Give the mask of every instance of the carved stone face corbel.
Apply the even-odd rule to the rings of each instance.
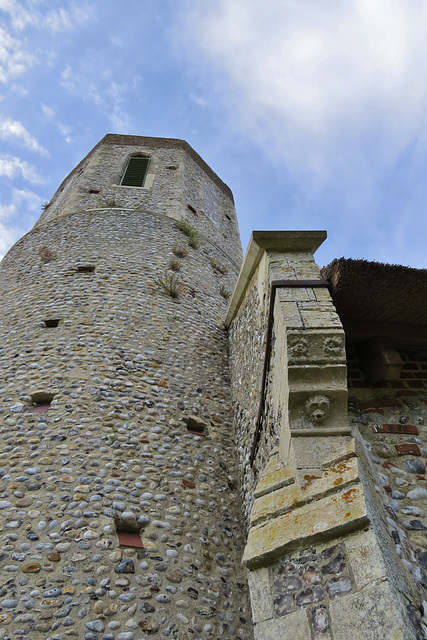
[[[330,414],[330,402],[329,398],[323,395],[316,395],[308,398],[306,402],[306,413],[307,417],[313,425],[318,425],[322,424],[327,421]]]

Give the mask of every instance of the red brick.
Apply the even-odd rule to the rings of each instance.
[[[139,535],[137,534],[125,532],[118,532],[119,545],[123,547],[143,548],[143,543]]]
[[[418,445],[414,443],[404,443],[395,445],[398,455],[415,455],[420,456],[421,452]]]
[[[415,435],[419,435],[419,429],[414,425],[404,424],[380,424],[374,426],[374,432],[377,433],[405,434]]]
[[[397,468],[397,465],[390,460],[386,460],[382,465],[384,468],[389,469],[392,467]]]
[[[373,398],[369,400],[362,403],[358,403],[357,409],[363,412],[373,412],[376,410],[386,407],[401,407],[400,403],[397,399],[389,397],[383,397],[379,398]],[[381,411],[376,411],[379,413]]]

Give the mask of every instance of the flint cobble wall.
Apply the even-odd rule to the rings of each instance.
[[[164,214],[179,220],[183,217],[220,250],[226,253],[238,270],[242,257],[238,227],[231,192],[213,173],[203,162],[189,147],[181,148],[180,141],[169,141],[172,146],[168,147],[165,140],[140,138],[141,143],[130,146],[126,141],[129,137],[112,135],[109,143],[102,141],[64,181],[41,216],[37,224],[52,220],[66,212],[117,208],[136,209]],[[150,157],[144,188],[120,186],[120,182],[130,156],[140,151]]]
[[[0,436],[0,638],[65,640],[71,636],[88,640],[140,640],[148,638],[210,639],[251,637],[245,575],[241,569],[242,539],[228,373],[227,344],[222,322],[227,304],[219,288],[232,289],[237,272],[232,261],[205,239],[181,259],[178,277],[184,286],[177,300],[166,295],[159,284],[176,245],[185,245],[187,240],[168,217],[138,211],[105,210],[70,214],[36,227],[10,250],[1,267],[2,307],[0,325],[0,414],[2,425]],[[140,532],[142,548],[120,546],[118,532]],[[212,258],[229,269],[223,274],[212,266]],[[51,320],[58,321],[56,328],[45,326]]]
[[[426,599],[427,579],[427,485],[426,465],[427,453],[427,350],[413,348],[398,352],[404,361],[403,370],[399,380],[370,386],[365,383],[355,352],[350,349],[348,354],[349,370],[349,415],[351,423],[357,427],[363,439],[371,465],[371,474],[377,493],[384,506],[387,518],[386,525],[404,569],[417,586],[421,601]]]
[[[255,273],[245,300],[229,329],[230,349],[230,363],[232,394],[234,406],[234,417],[241,482],[241,488],[246,526],[248,526],[254,498],[254,492],[258,479],[268,460],[273,447],[278,446],[277,417],[273,415],[269,400],[269,387],[268,382],[265,395],[264,412],[264,428],[261,435],[254,464],[250,466],[250,457],[255,435],[255,429],[260,399],[261,385],[265,354],[265,338],[267,322],[266,311],[260,301],[258,287],[256,283],[258,272]],[[274,369],[274,335],[270,364],[270,370]]]

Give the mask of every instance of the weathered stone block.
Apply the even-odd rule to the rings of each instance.
[[[358,480],[358,466],[356,458],[352,458],[320,471],[319,469],[307,470],[300,474],[299,482],[284,487],[257,498],[254,504],[251,515],[251,524],[254,525],[268,518],[272,518],[291,510],[306,502],[323,496]]]
[[[273,598],[270,585],[269,576],[269,572],[267,568],[260,568],[252,572],[249,572],[248,580],[250,592],[252,611],[252,619],[254,624],[273,618],[275,616],[273,604]]]
[[[358,483],[349,488],[303,506],[260,525],[251,528],[249,534],[243,560],[248,567],[254,567],[273,559],[287,550],[291,550],[298,545],[304,545],[365,526],[368,522],[362,486]]]
[[[387,581],[379,581],[357,593],[348,595],[331,602],[330,607],[331,624],[334,640],[346,640],[350,637],[356,640],[416,640],[416,636],[403,617],[396,597]]]
[[[297,611],[283,618],[275,618],[255,625],[254,640],[276,640],[288,638],[295,640],[309,640],[311,637],[311,631],[306,611]]]
[[[262,474],[260,480],[257,485],[254,494],[256,498],[290,484],[295,481],[295,473],[290,466],[284,466],[279,457],[274,457],[269,461]]]
[[[308,468],[312,469],[316,468],[321,469],[356,455],[355,450],[355,446],[353,438],[349,436],[337,436],[333,438],[316,437],[301,437],[293,438],[292,442],[296,461],[296,466],[301,469]]]

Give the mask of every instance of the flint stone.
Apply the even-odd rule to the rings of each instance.
[[[135,569],[134,565],[133,560],[129,559],[125,559],[116,566],[114,570],[117,573],[135,573]]]
[[[420,474],[424,474],[426,470],[425,465],[421,460],[417,459],[411,459],[406,461],[406,466],[411,473]]]

